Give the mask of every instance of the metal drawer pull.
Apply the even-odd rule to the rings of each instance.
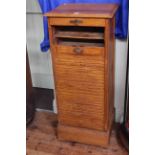
[[[83,51],[84,50],[78,47],[77,46],[74,50],[75,53],[77,54],[81,54]]]
[[[81,20],[76,19],[74,20],[70,20],[70,23],[75,24],[80,24],[84,22]]]

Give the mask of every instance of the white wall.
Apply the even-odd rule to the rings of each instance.
[[[30,62],[30,66],[32,77],[33,86],[36,87],[54,89],[54,85],[52,65],[49,51],[45,53],[41,52],[40,49],[40,42],[42,41],[43,37],[43,27],[42,16],[39,5],[37,1],[38,0],[27,0],[27,15],[26,13],[27,21],[27,48]],[[116,115],[116,119],[117,121],[121,121],[123,115],[124,105],[125,86],[126,74],[127,53],[127,41],[123,41],[116,39],[116,43],[115,68],[115,99]],[[54,109],[56,109],[56,105],[54,103]]]
[[[126,73],[127,57],[127,40],[123,41],[116,39],[115,50],[115,100],[116,116],[116,121],[119,122],[122,120],[123,113],[124,107],[125,88],[126,77]]]
[[[43,39],[43,16],[42,14],[37,0],[27,0],[26,15],[26,27],[27,33],[26,37],[27,43],[27,49],[29,58],[30,66],[32,77],[32,82],[34,87],[49,88],[53,89],[54,87],[53,78],[52,65],[49,51],[44,53],[40,51],[40,43]]]

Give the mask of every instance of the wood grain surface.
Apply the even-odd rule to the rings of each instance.
[[[79,4],[75,5],[71,4],[66,4],[47,14],[48,18],[48,23],[52,58],[53,60],[56,94],[58,109],[58,116],[59,126],[58,131],[59,139],[75,141],[90,144],[105,146],[109,143],[109,137],[114,115],[114,58],[115,54],[114,47],[114,35],[115,21],[114,14],[118,6],[114,4],[98,5],[93,5],[85,4],[85,7]],[[76,17],[72,16],[76,10],[80,11]],[[101,38],[92,38],[90,32],[94,35]],[[89,18],[84,15],[89,14]],[[104,138],[104,143],[100,140]],[[90,136],[90,139],[85,137]]]
[[[63,46],[57,46],[55,51],[55,66],[56,68],[55,73],[56,79],[57,96],[59,107],[59,119],[60,123],[73,126],[90,128],[95,129],[104,130],[104,125],[103,121],[104,117],[104,48],[100,48],[94,47],[91,48],[87,47],[81,47],[82,53],[77,55],[74,51],[75,47],[67,46],[69,47]]]
[[[105,19],[101,19],[89,18],[80,18],[82,17],[74,18],[59,18],[53,17],[55,18],[49,18],[49,21],[50,25],[54,25],[59,26],[63,25],[64,26],[93,26],[97,27],[103,25],[101,26],[105,26]]]
[[[120,146],[117,140],[115,131],[113,128],[112,133],[110,139],[110,145],[106,148],[98,147],[96,146],[69,142],[59,141],[56,136],[57,134],[57,129],[56,131],[57,123],[57,117],[55,114],[46,112],[36,112],[34,121],[30,125],[27,129],[27,133],[26,138],[27,155],[128,155],[128,153],[125,149]]]
[[[118,8],[118,4],[63,4],[52,11],[50,12],[45,14],[46,16],[51,17],[79,17],[101,18],[111,18],[113,17],[115,13]]]
[[[100,33],[95,32],[97,33],[93,32],[95,33],[91,32],[85,32],[81,33],[74,31],[76,32],[72,31],[73,32],[67,31],[60,31],[56,33],[55,36],[55,37],[62,38],[76,38],[80,39],[78,38],[83,39],[102,39],[103,41],[103,35],[104,34]]]

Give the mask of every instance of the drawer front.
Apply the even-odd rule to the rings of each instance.
[[[66,56],[65,57],[69,56],[67,57],[72,57],[72,58],[74,62],[74,59],[78,60],[77,59],[80,58],[79,60],[82,60],[87,58],[87,57],[92,59],[93,60],[90,60],[94,62],[96,57],[94,56],[96,56],[101,59],[103,59],[104,53],[104,48],[102,47],[96,47],[80,46],[68,46],[59,45],[55,46],[55,48],[57,52],[56,51],[56,56],[64,56],[62,57]]]
[[[82,127],[91,129],[104,130],[104,48],[100,48],[78,47],[83,49],[81,53],[77,53],[74,51],[76,47],[56,46],[54,52],[55,73],[56,83],[57,98],[58,104],[59,118],[59,122],[62,124],[69,125],[77,127]]]
[[[49,21],[49,25],[53,25],[62,26],[60,25],[69,26],[94,26],[99,27],[97,26],[101,27],[104,27],[105,25],[105,19],[101,19],[85,18],[50,18]]]

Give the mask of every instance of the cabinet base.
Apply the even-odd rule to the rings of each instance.
[[[64,125],[60,125],[59,123],[58,128],[58,139],[61,140],[67,141],[78,142],[86,144],[96,145],[98,146],[107,147],[109,143],[110,131],[111,130],[104,132],[106,131],[98,131],[89,129],[74,127]]]

